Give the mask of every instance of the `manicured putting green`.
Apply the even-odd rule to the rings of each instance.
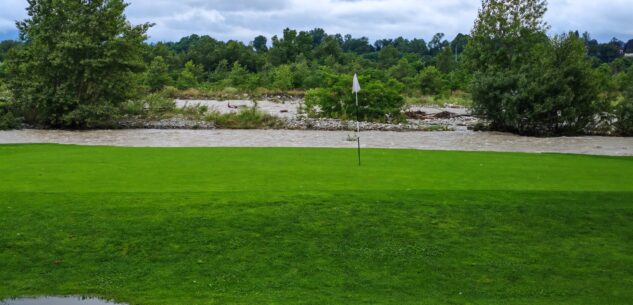
[[[631,304],[633,290],[633,158],[568,155],[414,151],[406,150],[365,150],[363,166],[357,167],[355,149],[214,148],[126,148],[47,145],[0,145],[0,298],[43,295],[91,295],[138,305],[205,304]]]

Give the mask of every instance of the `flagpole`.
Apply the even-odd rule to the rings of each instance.
[[[356,105],[357,109],[356,113],[357,123],[357,134],[358,152],[358,165],[361,166],[361,156],[360,137],[360,127],[359,112],[358,93],[358,92],[355,93],[356,97]]]

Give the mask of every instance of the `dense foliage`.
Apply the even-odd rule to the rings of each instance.
[[[118,105],[136,95],[135,85],[138,73],[143,71],[145,66],[142,59],[142,49],[146,37],[145,33],[150,25],[131,26],[126,20],[123,14],[127,5],[121,0],[99,0],[87,1],[65,0],[29,0],[28,14],[29,18],[18,23],[21,39],[27,42],[20,47],[15,48],[7,62],[9,88],[13,91],[20,109],[29,122],[57,127],[97,127],[108,121],[117,110]]]
[[[256,36],[249,45],[239,41],[219,41],[208,36],[191,35],[176,42],[143,43],[148,25],[132,27],[126,23],[122,14],[125,7],[121,0],[78,1],[31,0],[31,18],[19,24],[23,40],[0,42],[0,78],[6,81],[17,99],[12,111],[29,123],[60,127],[96,127],[115,117],[121,103],[134,99],[140,94],[158,93],[166,97],[195,98],[237,98],[246,95],[253,97],[290,93],[300,95],[307,93],[312,105],[323,104],[324,115],[339,118],[353,118],[356,114],[348,109],[352,94],[336,80],[358,73],[365,82],[361,100],[366,105],[361,116],[372,121],[398,117],[399,95],[408,99],[448,101],[457,96],[468,101],[472,94],[475,112],[492,122],[492,128],[525,134],[546,135],[589,133],[595,125],[616,121],[615,116],[621,116],[619,127],[627,123],[625,93],[632,84],[625,72],[633,65],[633,57],[625,57],[624,52],[631,52],[633,41],[625,43],[615,38],[601,44],[586,33],[571,33],[549,38],[542,17],[546,10],[546,2],[537,0],[485,0],[471,35],[458,34],[451,42],[440,32],[427,41],[420,39],[383,39],[370,43],[367,37],[355,38],[350,35],[330,34],[319,28],[308,31],[285,29],[282,35],[272,37]],[[51,13],[53,6],[66,13],[58,15]]]
[[[11,129],[18,128],[20,124],[20,119],[15,116],[14,105],[12,95],[3,83],[0,82],[0,130]]]
[[[617,106],[616,111],[616,118],[617,120],[616,125],[618,132],[622,135],[629,136],[633,136],[633,65],[628,70],[627,75],[623,79],[624,89],[623,87],[624,95],[624,100]]]
[[[363,89],[358,95],[359,101],[358,108],[356,105],[356,100],[355,96],[351,94],[352,82],[352,75],[342,75],[340,76],[331,76],[324,85],[324,88],[311,89],[306,93],[305,104],[309,113],[313,113],[317,112],[327,117],[335,117],[347,119],[356,119],[357,117],[365,121],[377,120],[380,121],[391,121],[394,119],[399,119],[401,115],[401,109],[404,104],[404,99],[399,93],[395,84],[385,84],[376,80],[361,79],[361,81],[365,81]]]
[[[606,108],[598,104],[598,88],[591,67],[591,62],[587,56],[583,40],[574,34],[548,38],[545,33],[547,26],[542,20],[546,10],[545,1],[508,1],[488,0],[484,2],[475,26],[467,51],[469,65],[475,75],[472,91],[475,112],[490,120],[494,129],[514,131],[522,134],[543,135],[577,134],[587,131],[595,122],[594,116]]]

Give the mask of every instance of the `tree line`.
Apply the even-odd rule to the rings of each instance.
[[[546,1],[528,0],[484,0],[472,32],[449,39],[441,32],[428,39],[382,39],[371,43],[368,38],[328,33],[319,28],[308,31],[285,29],[282,35],[269,38],[257,35],[249,44],[234,40],[220,41],[208,36],[191,35],[176,42],[146,43],[147,31],[153,24],[129,25],[123,14],[127,5],[121,0],[100,0],[85,2],[74,0],[29,0],[29,18],[17,24],[21,40],[0,42],[0,79],[3,92],[0,108],[4,115],[45,126],[78,128],[96,126],[120,113],[119,104],[131,99],[141,99],[147,94],[190,90],[252,92],[297,92],[306,95],[307,104],[320,108],[323,115],[342,118],[353,117],[357,110],[366,120],[388,120],[397,116],[406,96],[433,96],[440,100],[456,94],[472,98],[474,112],[490,121],[492,129],[535,135],[553,135],[590,133],[606,122],[617,123],[621,134],[631,133],[624,126],[630,118],[630,89],[633,85],[633,58],[624,57],[633,47],[633,40],[625,42],[615,39],[601,44],[586,33],[571,32],[550,38],[546,33],[548,26],[542,19],[547,7]],[[367,85],[361,109],[355,110],[346,94],[353,73],[358,73]]]

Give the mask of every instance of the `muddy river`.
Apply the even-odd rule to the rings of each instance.
[[[0,131],[0,144],[21,143],[45,143],[143,147],[314,147],[355,148],[354,132],[338,131],[257,130],[165,130],[135,129],[128,130],[71,131],[41,130]],[[540,138],[522,137],[504,133],[463,131],[451,132],[377,132],[362,132],[361,137],[362,146],[366,148],[383,148],[406,149],[520,152],[546,152],[625,156],[633,156],[633,138],[603,137],[578,137]]]

